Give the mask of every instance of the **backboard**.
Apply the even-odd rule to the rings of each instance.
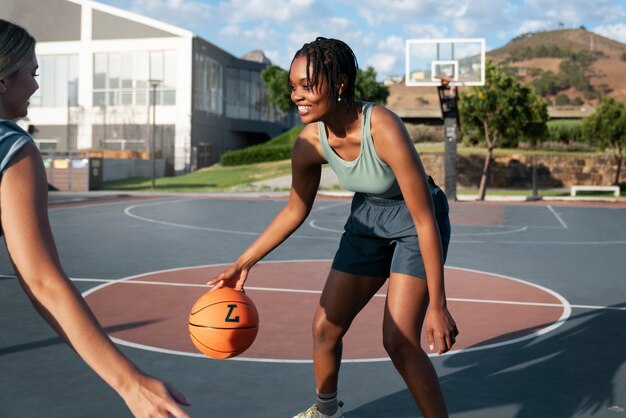
[[[406,62],[405,85],[410,86],[441,86],[441,76],[450,80],[450,85],[457,86],[481,86],[485,84],[485,40],[481,38],[454,38],[450,39],[410,39],[406,41]]]

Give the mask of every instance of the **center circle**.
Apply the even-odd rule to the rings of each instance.
[[[174,354],[203,357],[191,343],[188,333],[188,317],[191,307],[198,298],[208,290],[206,282],[221,273],[227,265],[219,264],[151,272],[106,283],[84,293],[86,300],[109,335],[119,344]],[[551,290],[519,279],[455,267],[445,267],[448,306],[460,331],[453,353],[491,348],[527,339],[550,331],[560,326],[570,313],[570,306],[563,297]],[[259,333],[253,345],[236,360],[295,362],[311,362],[312,350],[311,323],[331,262],[327,260],[296,260],[258,263],[249,273],[246,291],[256,305],[260,319]],[[385,361],[389,359],[382,345],[382,323],[386,289],[386,284],[358,315],[343,340],[343,362]],[[423,334],[422,347],[428,346]]]

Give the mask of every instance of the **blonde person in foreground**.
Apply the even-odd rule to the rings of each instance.
[[[71,283],[62,268],[49,224],[47,209],[47,179],[41,156],[31,137],[13,121],[27,115],[28,99],[39,88],[36,79],[38,65],[34,50],[35,40],[21,27],[0,19],[0,236],[3,230],[7,249],[21,285],[39,313],[97,374],[119,394],[135,417],[168,417],[189,418],[178,404],[189,406],[188,401],[169,384],[147,375],[140,370],[121,353],[106,335],[79,293]]]
[[[421,328],[425,323],[430,349],[440,354],[450,350],[458,333],[456,325],[448,310],[444,288],[444,262],[450,237],[447,197],[427,175],[401,120],[384,107],[355,100],[356,58],[348,45],[336,39],[318,38],[296,52],[289,73],[291,96],[305,126],[295,143],[292,155],[292,186],[288,202],[261,235],[234,263],[208,284],[217,287],[228,286],[243,290],[249,269],[291,235],[303,222],[311,210],[319,185],[322,165],[328,162],[346,189],[355,191],[351,211],[313,320],[313,355],[317,402],[295,418],[342,418],[341,404],[337,399],[337,385],[342,353],[342,338],[355,317],[389,278],[383,323],[383,343],[396,368],[406,383],[423,417],[446,417],[448,413],[438,379],[429,358],[420,346]]]

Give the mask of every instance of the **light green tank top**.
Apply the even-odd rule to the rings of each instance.
[[[319,140],[326,160],[338,177],[340,184],[347,190],[364,193],[376,197],[388,198],[400,195],[400,189],[396,179],[390,167],[379,158],[376,152],[371,134],[371,114],[374,103],[364,102],[362,112],[362,125],[361,148],[360,153],[354,161],[347,161],[341,158],[329,145],[324,122],[318,122]]]

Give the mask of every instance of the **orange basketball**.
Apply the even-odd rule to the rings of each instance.
[[[224,287],[214,291],[210,291],[201,296],[192,307],[189,317],[189,331],[192,342],[199,351],[213,358],[222,359],[233,357],[242,353],[250,347],[254,341],[258,332],[259,320],[258,313],[252,300],[244,293],[229,287]]]

